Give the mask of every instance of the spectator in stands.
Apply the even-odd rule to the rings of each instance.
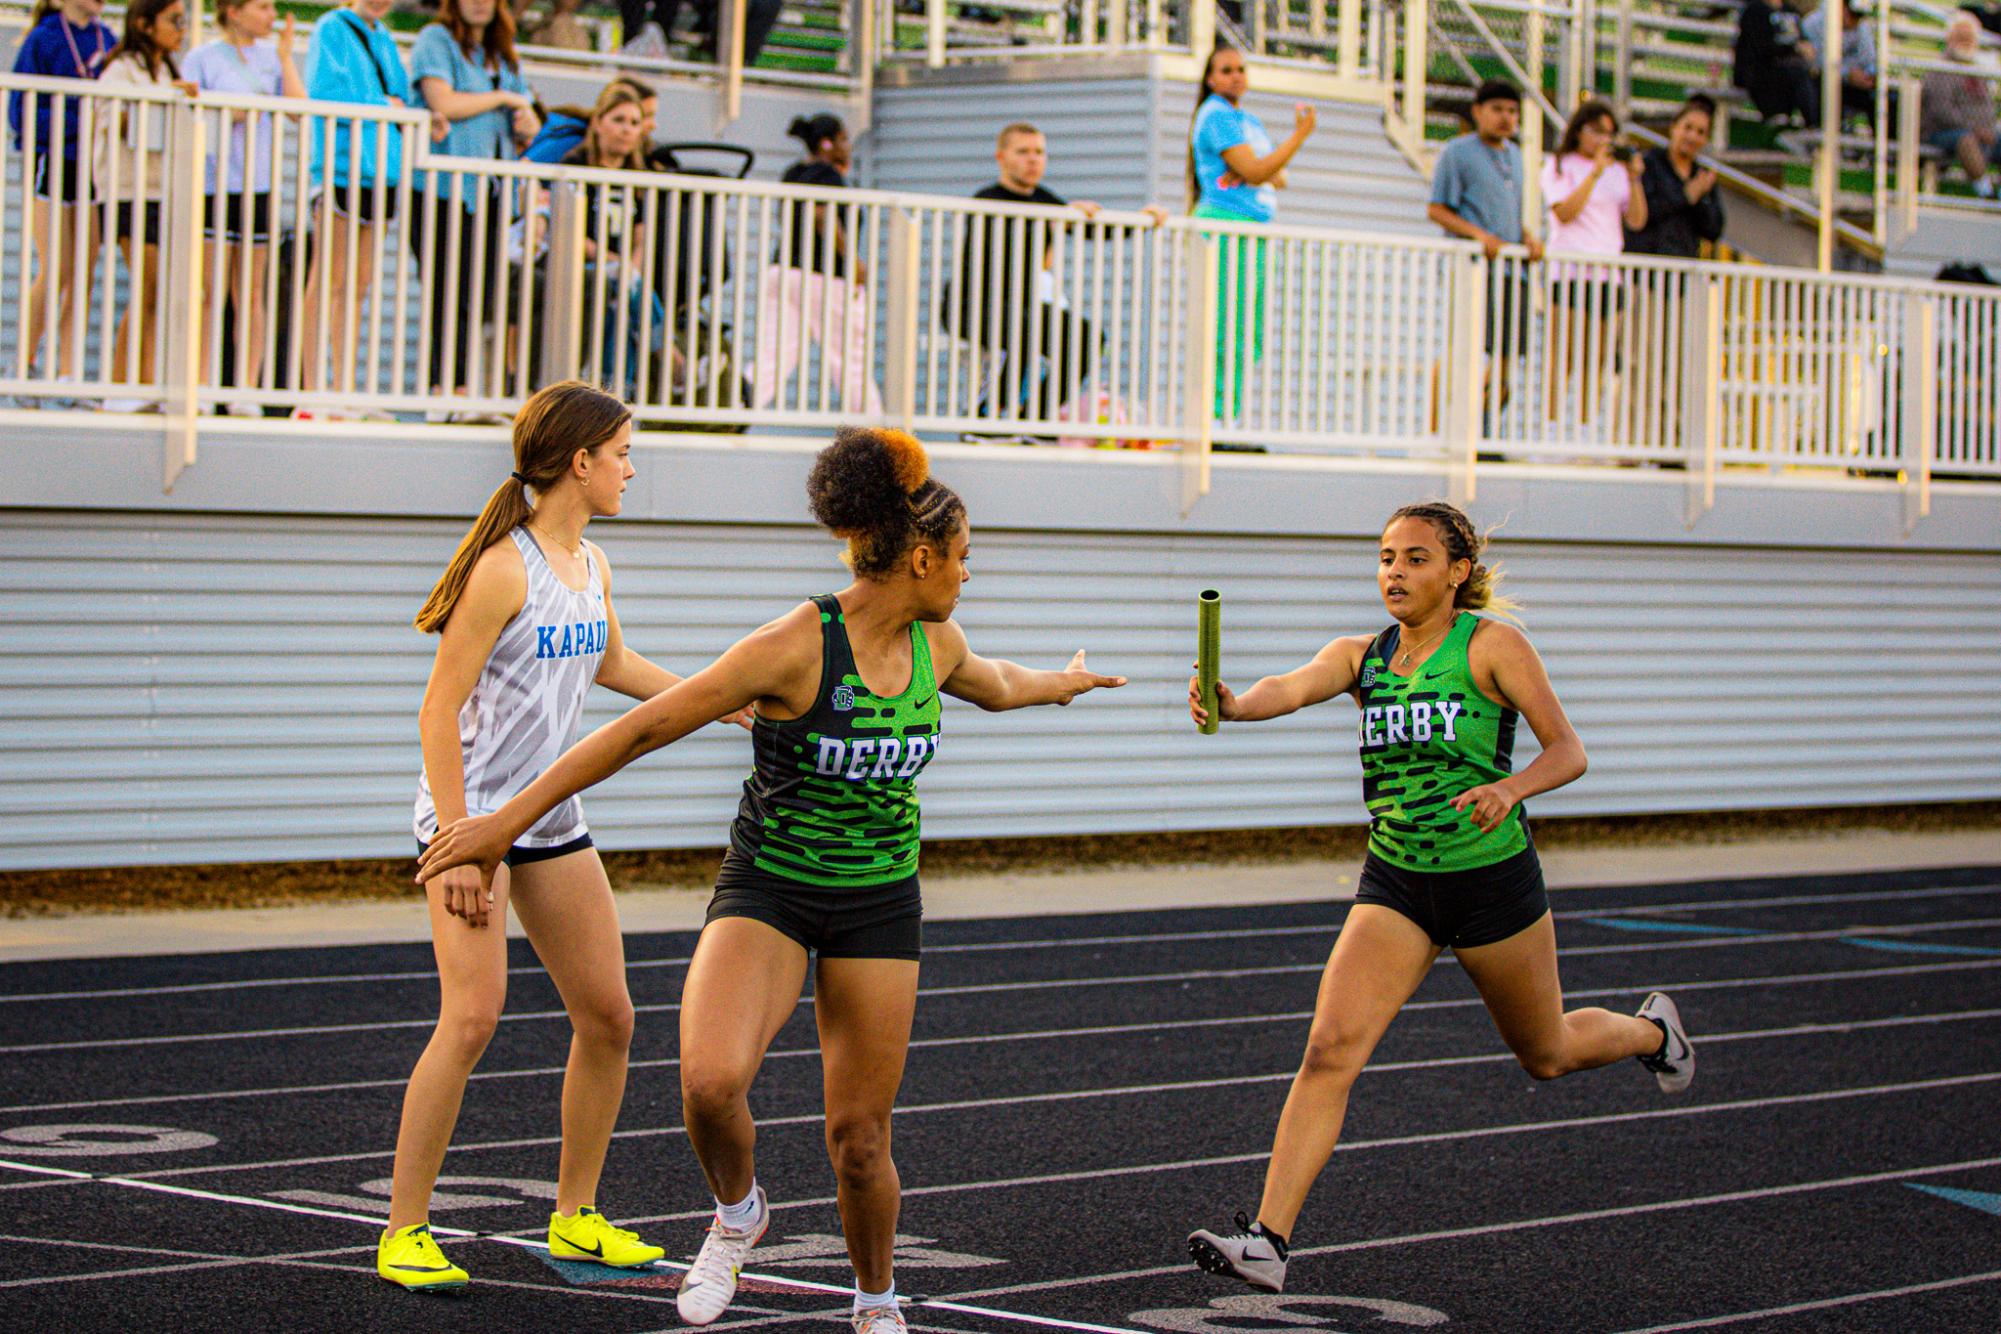
[[[220,146],[212,147],[206,165],[206,244],[203,264],[206,358],[213,364],[220,356],[225,300],[234,306],[237,334],[231,380],[237,385],[255,387],[261,384],[270,257],[274,235],[271,214],[273,115],[231,115],[226,169],[219,165]],[[185,76],[200,89],[232,94],[303,98],[307,91],[294,57],[295,22],[288,14],[274,46],[268,39],[277,23],[276,0],[216,0],[216,20],[221,34],[192,53],[185,64]],[[257,416],[262,412],[255,404],[234,401],[225,406],[232,415]],[[247,144],[246,120],[256,121],[255,149]],[[249,247],[247,287],[241,248]],[[227,296],[216,296],[219,284]]]
[[[58,127],[53,94],[26,94],[34,122],[31,145],[23,144],[23,93],[16,92],[9,97],[9,120],[17,149],[34,152],[33,209],[30,229],[37,268],[27,296],[26,339],[31,370],[41,348],[47,311],[46,288],[52,269],[56,275],[59,309],[56,325],[56,376],[66,379],[73,374],[71,329],[76,302],[74,253],[80,243],[85,254],[96,256],[101,242],[98,211],[79,207],[89,197],[86,178],[89,156],[79,154],[81,98],[67,98]],[[104,0],[38,0],[14,64],[14,73],[69,79],[94,79],[118,38],[100,19]],[[96,264],[84,265],[83,304],[87,310]]]
[[[1980,27],[1974,15],[1963,11],[1955,14],[1947,30],[1944,55],[1946,62],[1965,66],[1967,71],[1933,71],[1923,74],[1920,99],[1920,134],[1924,141],[1957,164],[1980,198],[1996,197],[1995,167],[2001,167],[2001,135],[1997,135],[1995,96],[2001,73],[1980,49]]]
[[[1649,219],[1646,195],[1639,185],[1644,162],[1630,147],[1616,145],[1618,121],[1611,105],[1593,98],[1574,111],[1554,154],[1545,161],[1538,183],[1550,210],[1548,245],[1558,251],[1616,256],[1623,252],[1625,231],[1645,228]],[[1566,382],[1578,381],[1581,416],[1591,419],[1596,388],[1610,359],[1614,324],[1622,297],[1622,275],[1596,266],[1562,264],[1552,274],[1548,329],[1553,361],[1562,361],[1562,374],[1548,375],[1548,416],[1556,420]]]
[[[395,185],[401,171],[401,135],[393,130],[378,134],[376,121],[334,116],[331,161],[326,161],[326,133],[320,120],[306,122],[314,150],[313,176],[321,192],[315,211],[317,231],[305,294],[303,353],[306,391],[320,391],[327,385],[323,350],[331,350],[339,369],[335,387],[352,390],[355,383],[355,342],[348,325],[350,309],[358,313],[373,282],[377,227],[392,220],[397,198]],[[383,20],[393,0],[350,0],[348,6],[325,13],[313,26],[305,78],[309,96],[317,101],[377,107],[405,107],[411,97],[399,50]],[[323,290],[329,310],[329,327],[322,330],[318,319]],[[301,407],[294,415],[311,418],[315,411]],[[378,136],[384,145],[383,161],[377,162]],[[378,204],[375,186],[384,187]],[[355,252],[349,253],[351,228]]]
[[[495,303],[505,257],[503,214],[510,200],[497,181],[472,175],[419,174],[408,235],[428,287],[432,314],[429,383],[439,393],[449,386],[460,395],[481,378],[471,364],[487,360],[476,338],[482,325],[497,314]],[[416,102],[445,120],[445,132],[433,150],[439,154],[482,160],[513,160],[542,128],[515,52],[512,14],[496,0],[441,0],[437,21],[421,30],[410,54],[410,74]],[[485,383],[487,394],[501,393],[500,384]],[[452,226],[452,209],[458,209],[457,227]]]
[[[1715,171],[1700,165],[1698,158],[1710,141],[1716,108],[1710,97],[1697,93],[1678,110],[1668,129],[1668,145],[1647,150],[1640,179],[1647,217],[1644,226],[1626,229],[1625,246],[1628,251],[1686,258],[1699,258],[1701,242],[1718,242],[1724,228],[1724,211]]]
[[[619,0],[622,29],[626,36],[625,51],[637,55],[665,57],[681,9],[692,2],[697,29],[705,34],[704,48],[720,64],[726,37],[717,31],[721,6],[714,0]],[[743,63],[746,68],[755,64],[782,10],[782,0],[738,0],[745,5]]]
[[[521,35],[524,41],[532,45],[566,50],[589,51],[595,48],[590,31],[576,15],[584,0],[550,0],[548,12],[531,23],[523,17]]]
[[[1515,139],[1520,123],[1520,90],[1505,79],[1490,79],[1479,85],[1470,111],[1474,130],[1448,141],[1435,164],[1428,218],[1450,235],[1478,242],[1490,262],[1500,257],[1504,245],[1525,245],[1530,262],[1540,261],[1544,250],[1535,233],[1524,227],[1524,164]],[[1528,286],[1526,277],[1504,265],[1490,264],[1492,280],[1487,303],[1485,345],[1489,353],[1498,355],[1498,376],[1490,369],[1488,383],[1499,387],[1489,398],[1496,410],[1505,405],[1510,391],[1508,369],[1513,356],[1527,347]]]
[[[1802,44],[1798,15],[1785,0],[1744,0],[1734,49],[1733,84],[1746,90],[1764,120],[1816,127],[1821,122],[1817,72],[1810,59],[1811,49]]]
[[[858,261],[851,276],[848,265],[851,247],[857,246],[856,211],[821,200],[806,204],[791,199],[781,203],[779,227],[786,228],[764,277],[757,324],[757,352],[753,382],[753,405],[770,407],[802,361],[808,342],[819,345],[844,412],[878,416],[884,408],[867,359],[871,305],[866,289],[866,266]],[[824,188],[846,187],[852,148],[844,125],[837,116],[796,117],[787,132],[806,146],[808,156],[786,168],[784,182]]]
[[[521,154],[527,161],[558,163],[582,141],[592,115],[591,108],[564,105],[549,109],[538,134]],[[652,87],[630,76],[622,76],[612,82],[631,89],[639,95],[642,112],[642,141],[650,144],[657,125],[658,95]]]
[[[1840,58],[1842,111],[1846,115],[1857,115],[1873,123],[1875,110],[1876,64],[1876,41],[1873,24],[1859,15],[1852,0],[1840,0],[1843,12],[1842,47]],[[1824,46],[1828,7],[1835,0],[1822,0],[1821,4],[1801,22],[1802,54],[1815,69],[1817,85],[1822,50]]]
[[[1257,115],[1241,104],[1249,88],[1244,53],[1228,46],[1217,46],[1205,62],[1201,91],[1191,124],[1187,164],[1188,189],[1195,218],[1266,225],[1275,219],[1277,190],[1287,185],[1285,169],[1316,128],[1318,115],[1310,104],[1296,103],[1294,131],[1275,147]],[[1215,414],[1220,417],[1239,414],[1244,385],[1264,350],[1266,241],[1233,231],[1209,233],[1219,248],[1218,360],[1215,373]]]
[[[665,315],[658,296],[644,285],[642,258],[646,244],[640,192],[627,184],[583,183],[575,187],[584,215],[584,267],[582,271],[586,365],[598,368],[598,379],[626,399],[635,395],[641,361],[661,351]],[[562,166],[585,166],[620,172],[647,171],[638,90],[616,79],[599,93],[582,137],[562,160]],[[548,215],[548,194],[544,191],[524,224],[522,251],[539,265],[534,275],[539,308],[546,310],[548,238],[544,221]],[[622,361],[622,382],[613,387]]]
[[[120,312],[109,364],[109,379],[121,383],[156,384],[161,217],[165,179],[164,158],[171,131],[165,109],[158,104],[135,102],[100,106],[92,173],[99,192],[110,192],[115,199],[114,234],[133,286]],[[181,48],[186,21],[185,0],[131,0],[125,12],[123,35],[100,71],[99,82],[107,88],[175,88],[194,96],[196,86],[182,78],[176,54]],[[106,408],[117,412],[159,406],[130,398],[106,399]],[[131,351],[135,321],[138,328],[136,366]]]
[[[983,371],[991,377],[1013,376],[1005,394],[1016,402],[1026,397],[1026,416],[1049,421],[1092,374],[1099,344],[1090,322],[1070,309],[1052,267],[1051,220],[1011,220],[996,214],[968,214],[968,241],[961,249],[957,275],[947,288],[940,320],[950,332],[978,348]],[[1046,138],[1036,126],[1023,122],[1004,127],[997,140],[998,180],[974,193],[974,198],[1009,205],[1030,204],[1069,209],[1086,220],[1098,217],[1101,206],[1091,201],[1068,202],[1042,184],[1047,166]],[[1048,370],[1024,364],[1032,348]],[[1149,210],[1156,222],[1165,220],[1160,210]],[[984,402],[975,415],[989,415]]]

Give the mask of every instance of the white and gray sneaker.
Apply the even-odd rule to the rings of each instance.
[[[1656,1074],[1661,1089],[1668,1094],[1680,1093],[1689,1087],[1695,1070],[1694,1051],[1673,1001],[1663,993],[1654,992],[1647,997],[1637,1013],[1638,1017],[1648,1020],[1660,1028],[1663,1034],[1663,1042],[1659,1051],[1638,1058],[1645,1067]]]
[[[908,1327],[899,1306],[855,1308],[852,1313],[852,1327],[856,1334],[907,1334]]]
[[[737,1291],[739,1272],[747,1254],[763,1235],[770,1220],[766,1194],[761,1187],[757,1189],[758,1217],[754,1224],[742,1230],[726,1226],[718,1215],[712,1222],[701,1249],[679,1287],[676,1302],[681,1319],[693,1325],[707,1325],[719,1319]]]
[[[1190,1255],[1199,1268],[1211,1274],[1237,1278],[1255,1287],[1274,1292],[1282,1291],[1287,1266],[1286,1251],[1284,1244],[1266,1234],[1243,1213],[1235,1214],[1234,1231],[1223,1233],[1199,1230],[1189,1235],[1188,1242]]]

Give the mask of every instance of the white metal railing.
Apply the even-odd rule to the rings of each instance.
[[[983,0],[964,4],[927,0],[921,14],[910,12],[896,0],[879,0],[883,54],[887,59],[920,60],[936,67],[947,63],[1099,55],[1143,51],[1206,58],[1221,29],[1215,0]],[[1290,63],[1347,77],[1374,77],[1386,0],[1252,0],[1243,7],[1242,43],[1249,54],[1269,62]]]
[[[0,298],[0,391],[25,404],[134,399],[165,414],[169,479],[192,459],[197,419],[215,403],[351,414],[510,411],[539,385],[579,374],[629,398],[642,422],[681,429],[824,428],[871,420],[937,434],[1181,445],[1194,466],[1217,444],[1443,459],[1469,488],[1476,457],[1685,466],[1698,496],[1725,465],[1838,469],[1927,480],[1932,470],[2001,479],[2001,291],[1643,257],[1506,254],[1491,264],[1467,243],[1057,208],[432,155],[422,117],[410,112],[92,86],[7,75],[0,90],[21,97],[30,150],[45,125],[43,191],[61,200],[69,173],[84,173],[77,206],[44,205],[51,226],[36,226],[34,154],[0,141]],[[158,210],[158,251],[106,244],[133,203]],[[65,155],[72,104],[77,145],[117,143],[118,151]],[[133,331],[157,326],[153,365]]]

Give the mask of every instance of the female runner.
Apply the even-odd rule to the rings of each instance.
[[[717,1201],[717,1215],[677,1297],[681,1317],[696,1325],[716,1321],[735,1293],[739,1269],[770,1215],[753,1168],[754,1129],[745,1096],[767,1047],[797,1006],[810,955],[817,951],[814,998],[824,1072],[826,1143],[837,1177],[839,1210],[857,1282],[852,1324],[862,1334],[901,1334],[891,1263],[901,1190],[890,1152],[890,1115],[906,1059],[917,989],[921,935],[916,778],[938,751],[941,691],[991,711],[1068,701],[1090,690],[1125,682],[1087,671],[1080,651],[1064,671],[1038,671],[975,656],[951,614],[969,574],[967,513],[957,494],[930,477],[923,447],[903,432],[845,428],[817,459],[807,486],[814,517],[847,542],[854,581],[838,594],[817,597],[750,635],[688,681],[592,734],[494,814],[450,825],[425,854],[419,875],[472,866],[484,882],[523,833],[576,793],[718,716],[755,703],[754,764],[683,994],[680,1055],[686,1129]]]
[[[1189,1252],[1202,1269],[1281,1291],[1295,1219],[1338,1141],[1351,1086],[1394,1017],[1448,945],[1473,981],[1506,1042],[1530,1075],[1543,1080],[1637,1056],[1669,1094],[1685,1090],[1694,1074],[1694,1055],[1672,1000],[1656,991],[1632,1018],[1596,1008],[1563,1011],[1553,927],[1540,870],[1520,802],[1572,782],[1586,771],[1586,756],[1527,637],[1513,627],[1472,613],[1494,605],[1497,574],[1479,561],[1485,544],[1458,508],[1436,503],[1407,506],[1394,514],[1381,539],[1377,582],[1394,623],[1378,635],[1337,639],[1294,672],[1263,679],[1239,697],[1218,683],[1217,709],[1222,720],[1262,721],[1352,692],[1358,702],[1365,801],[1371,814],[1370,842],[1356,897],[1324,971],[1305,1053],[1281,1115],[1255,1223],[1239,1212],[1233,1230],[1192,1233]],[[1526,718],[1544,749],[1520,774],[1510,773],[1517,718]],[[1191,712],[1198,725],[1207,718],[1191,680]]]
[[[414,821],[420,852],[441,825],[492,810],[545,769],[577,736],[583,705],[593,682],[636,698],[651,698],[680,679],[625,647],[610,596],[611,573],[603,551],[581,536],[592,517],[617,514],[630,477],[630,414],[618,400],[576,381],[546,387],[522,406],[514,425],[515,470],[493,495],[415,620],[418,628],[441,636],[419,717],[424,763]],[[507,948],[502,926],[509,901],[565,1003],[574,1031],[562,1095],[563,1139],[549,1250],[559,1258],[630,1267],[658,1260],[664,1252],[611,1225],[594,1207],[605,1154],[622,1102],[633,1022],[616,908],[579,801],[572,798],[522,827],[500,857],[506,866],[485,880],[468,869],[424,874],[442,991],[438,1026],[411,1075],[399,1130],[388,1225],[378,1244],[378,1274],[402,1287],[430,1292],[465,1287],[469,1275],[444,1257],[427,1226],[428,1206],[470,1074],[493,1033],[506,996]]]

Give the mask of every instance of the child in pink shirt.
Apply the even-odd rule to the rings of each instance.
[[[1627,154],[1622,165],[1613,151],[1618,122],[1611,106],[1594,99],[1583,104],[1571,118],[1557,150],[1544,164],[1539,181],[1550,211],[1549,251],[1613,255],[1623,253],[1625,231],[1644,229],[1647,219],[1646,198],[1638,183],[1644,165],[1637,154]],[[1584,366],[1579,400],[1582,417],[1590,419],[1597,373],[1609,356],[1611,322],[1620,305],[1619,276],[1607,268],[1558,262],[1550,269],[1553,288],[1549,325],[1553,361],[1563,362],[1564,374],[1549,376],[1549,418],[1555,421],[1568,382],[1577,376],[1586,345],[1595,348],[1597,366]],[[1571,328],[1573,310],[1580,324]]]

